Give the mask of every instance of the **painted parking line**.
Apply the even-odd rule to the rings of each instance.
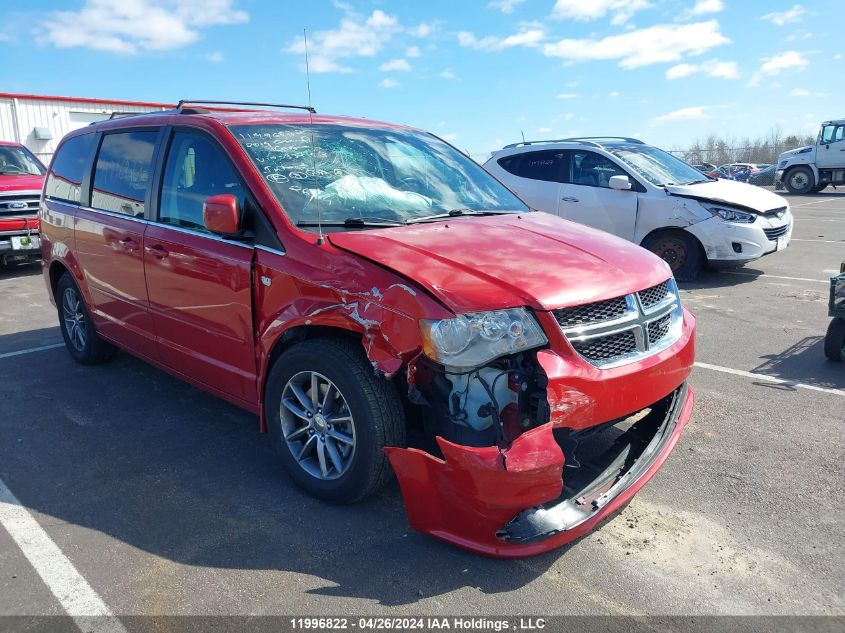
[[[827,199],[823,199],[805,203],[798,205],[789,205],[793,208],[803,208],[818,204],[829,202],[833,202],[837,201],[837,198],[829,198]]]
[[[817,386],[783,379],[758,373],[724,367],[701,362],[694,362],[695,367],[726,373],[787,386],[816,391],[841,396],[845,396],[845,390]]]
[[[795,277],[765,274],[743,273],[745,272],[722,270],[722,274],[728,274],[758,278],[770,278],[810,282],[821,283],[827,285],[831,284],[829,280],[823,280],[808,278]]]
[[[47,345],[10,352],[0,354],[0,359],[18,356],[57,348],[64,347],[65,343],[57,343],[53,344]]]
[[[0,478],[0,523],[10,535],[66,612],[83,632],[104,633],[127,633],[120,620],[116,618],[102,600],[2,480]]]

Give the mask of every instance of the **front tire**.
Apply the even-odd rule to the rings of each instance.
[[[830,323],[824,341],[824,350],[826,357],[833,361],[841,361],[845,360],[845,319],[839,318],[834,318]]]
[[[807,167],[795,167],[788,172],[785,179],[785,186],[790,193],[800,195],[810,193],[815,186],[813,172]]]
[[[646,237],[641,246],[652,252],[668,263],[675,278],[680,281],[693,281],[702,270],[704,262],[704,256],[700,245],[694,236],[680,229],[666,229],[654,233]]]
[[[827,188],[828,184],[824,182],[824,184],[815,185],[812,190],[813,193],[818,193],[822,191]]]
[[[112,358],[116,350],[112,345],[100,338],[95,329],[89,312],[78,287],[70,274],[66,272],[59,278],[56,289],[56,302],[62,335],[67,349],[73,359],[77,362],[84,365],[94,365],[106,362]]]
[[[392,471],[383,450],[387,446],[405,446],[405,423],[401,401],[394,385],[376,375],[359,345],[341,339],[312,339],[298,344],[283,353],[275,363],[268,377],[265,393],[265,405],[269,432],[279,457],[291,478],[313,496],[336,503],[354,503],[378,491],[391,479]]]

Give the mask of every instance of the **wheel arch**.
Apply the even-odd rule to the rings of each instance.
[[[694,234],[686,229],[686,226],[673,226],[667,225],[654,229],[645,235],[641,240],[639,244],[641,247],[645,248],[644,244],[651,238],[665,232],[673,232],[678,231],[683,232],[692,238],[697,246],[704,260],[707,261],[708,259],[706,251],[700,239]]]

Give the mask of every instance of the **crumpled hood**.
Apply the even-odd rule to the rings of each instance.
[[[763,213],[788,206],[788,202],[782,197],[763,188],[745,183],[724,179],[689,185],[668,185],[664,188],[669,194],[679,196],[720,203],[758,213]]]
[[[668,266],[656,256],[634,244],[606,233],[543,213],[457,218],[453,220],[385,229],[333,233],[328,238],[332,244],[391,269],[424,288],[455,312],[469,312],[527,305],[540,311],[616,297],[660,283],[670,276]]]
[[[23,191],[31,191],[40,192],[44,182],[44,176],[36,175],[0,175],[0,192]]]

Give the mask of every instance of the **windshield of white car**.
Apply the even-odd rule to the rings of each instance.
[[[27,148],[18,146],[0,146],[0,175],[43,175],[46,169],[43,166]]]
[[[519,199],[472,160],[443,141],[428,133],[405,129],[345,124],[257,124],[230,126],[231,132],[245,150],[292,222],[301,228],[316,229],[319,223],[331,230],[357,229],[404,224],[424,217],[426,221],[447,220],[461,210],[460,215],[528,212],[527,208]]]
[[[657,186],[694,184],[704,182],[710,182],[710,178],[703,178],[700,171],[669,153],[651,146],[627,146],[610,149],[611,153],[624,163],[628,167],[649,182]]]

